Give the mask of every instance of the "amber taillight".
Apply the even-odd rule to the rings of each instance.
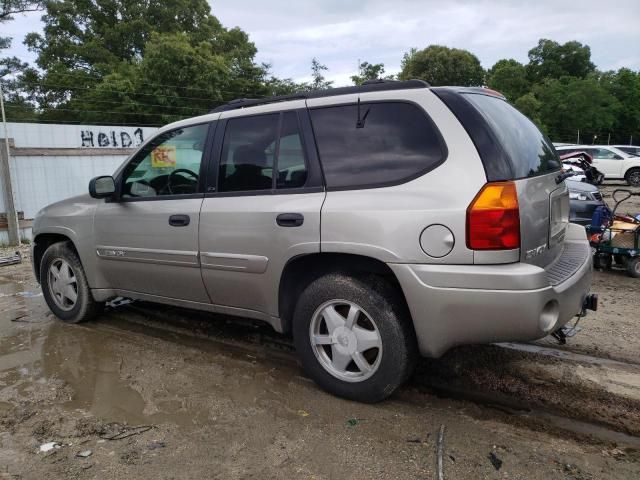
[[[520,227],[518,197],[514,182],[493,182],[485,184],[467,209],[467,227],[466,232],[467,248],[474,250],[502,250],[520,248]]]

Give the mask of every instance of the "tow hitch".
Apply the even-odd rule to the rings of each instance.
[[[588,310],[597,311],[598,307],[598,294],[590,294],[585,297],[580,314],[577,315],[576,323],[571,327],[564,326],[555,331],[551,334],[559,343],[561,345],[565,345],[568,338],[575,336],[580,330],[578,324],[581,318],[585,316]]]

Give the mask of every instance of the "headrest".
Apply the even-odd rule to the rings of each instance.
[[[243,165],[254,165],[260,167],[267,167],[267,157],[264,151],[251,145],[243,145],[236,148],[233,155],[233,162],[236,166]]]

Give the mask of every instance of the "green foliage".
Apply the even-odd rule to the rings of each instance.
[[[394,79],[394,75],[383,76],[385,71],[384,64],[371,64],[365,61],[359,64],[359,71],[358,75],[351,76],[351,79],[354,85],[360,85],[369,80],[384,79],[390,80]]]
[[[207,0],[152,0],[145,2],[134,0],[62,0],[47,3],[43,34],[31,33],[24,42],[36,53],[39,70],[27,69],[21,77],[23,91],[40,106],[42,119],[93,122],[159,124],[204,113],[221,103],[239,97],[253,97],[269,94],[267,66],[254,63],[256,48],[240,28],[225,29],[211,13]]]
[[[579,130],[582,141],[591,142],[597,137],[602,141],[610,137],[611,143],[627,143],[631,137],[640,138],[640,73],[623,68],[616,72],[598,73],[590,59],[590,47],[574,41],[562,44],[542,38],[535,47],[529,51],[529,64],[523,65],[511,59],[498,61],[487,73],[487,86],[502,92],[519,109],[543,129],[556,142],[576,142]]]
[[[322,64],[314,57],[311,62],[312,80],[311,84],[305,85],[305,89],[312,90],[321,90],[331,88],[334,82],[332,81],[327,81],[324,76],[323,72],[328,70],[327,66]]]
[[[501,92],[512,102],[526,94],[530,88],[530,83],[527,78],[527,74],[525,66],[512,59],[507,60],[500,60],[487,72],[486,79],[487,86]]]
[[[477,57],[468,51],[436,45],[432,45],[422,50],[412,49],[404,55],[399,76],[400,80],[417,79],[422,79],[434,86],[450,85],[467,86],[482,86],[484,78],[484,71]]]
[[[547,133],[554,139],[572,137],[579,129],[583,138],[590,138],[594,135],[612,131],[616,121],[616,114],[620,108],[619,102],[599,82],[595,75],[584,79],[572,77],[563,77],[559,79],[548,79],[534,88],[534,93],[541,104],[540,113],[540,119],[547,129]]]
[[[571,41],[564,44],[560,44],[554,41],[546,39],[540,39],[537,46],[532,49],[528,52],[529,62],[527,69],[530,80],[534,82],[540,82],[547,78],[559,78],[563,76],[570,76],[580,78],[584,78],[595,70],[595,66],[590,60],[591,53],[589,46],[583,45],[579,42],[575,41]]]

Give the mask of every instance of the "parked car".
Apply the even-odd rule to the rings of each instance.
[[[584,151],[593,157],[593,165],[604,174],[606,179],[624,179],[631,186],[640,186],[640,157],[630,154],[612,146],[576,145],[567,146],[564,145],[555,147],[560,154],[566,153],[570,151]]]
[[[569,222],[579,224],[585,226],[590,225],[595,209],[599,206],[605,206],[602,195],[597,187],[586,182],[578,181],[575,176],[565,179],[569,190],[570,208]]]
[[[588,153],[581,151],[575,151],[562,154],[560,156],[563,166],[563,170],[568,170],[573,171],[582,176],[581,181],[586,181],[594,185],[600,185],[604,180],[604,175],[597,168],[593,166],[591,157]]]
[[[625,152],[636,156],[640,156],[640,146],[630,145],[614,145],[614,147]]]
[[[215,109],[212,113],[165,126],[149,139],[112,175],[92,179],[88,193],[45,207],[34,220],[33,265],[47,304],[57,317],[72,324],[96,316],[106,300],[119,296],[262,320],[292,338],[305,372],[329,392],[368,403],[386,398],[410,376],[418,354],[436,358],[455,345],[536,339],[558,330],[589,304],[592,267],[590,248],[583,228],[569,223],[569,190],[561,174],[557,152],[536,126],[495,92],[479,88],[432,87],[417,81],[376,83],[258,100],[239,100]]]

